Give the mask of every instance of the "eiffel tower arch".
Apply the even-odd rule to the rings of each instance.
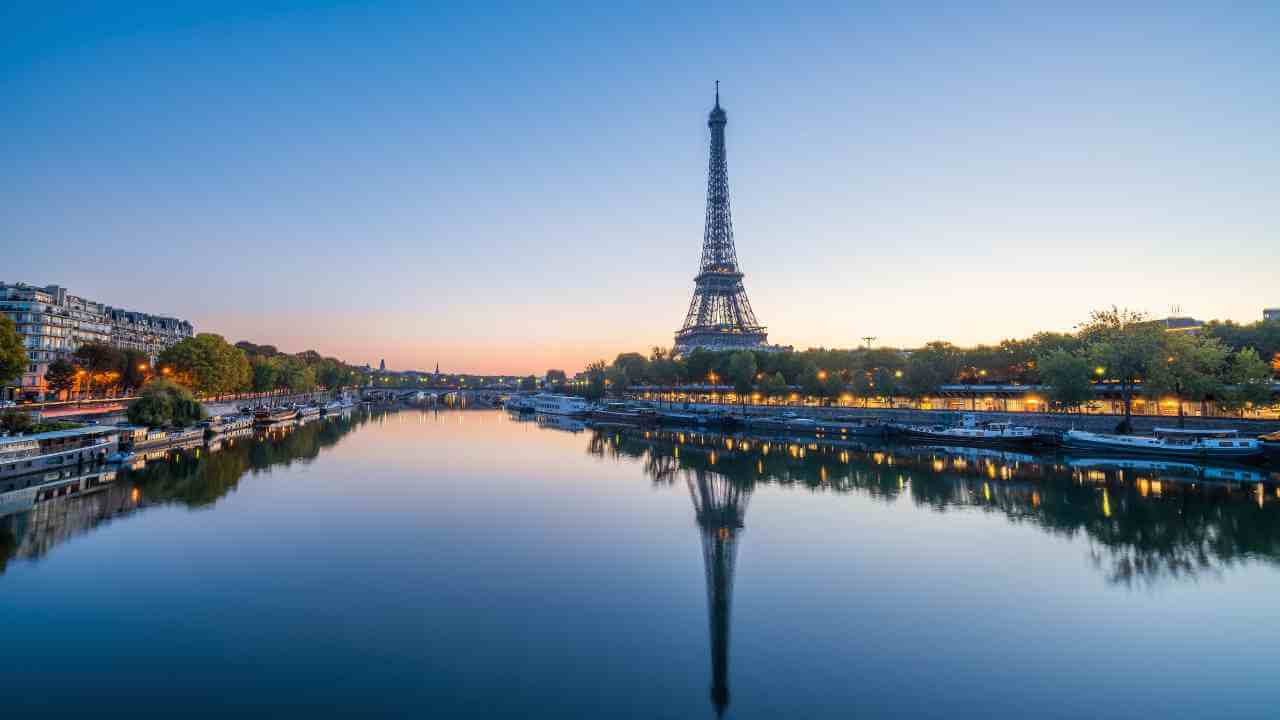
[[[675,335],[676,352],[682,354],[697,348],[712,350],[751,349],[775,349],[767,344],[767,329],[757,321],[744,287],[735,249],[728,185],[725,134],[727,115],[720,105],[717,80],[715,105],[708,118],[708,124],[711,134],[704,236],[699,272],[695,278],[695,290],[682,327]]]

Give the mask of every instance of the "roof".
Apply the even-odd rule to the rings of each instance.
[[[85,427],[18,436],[14,436],[5,440],[17,440],[15,439],[45,441],[89,436],[119,432],[120,428],[113,426],[87,426]]]

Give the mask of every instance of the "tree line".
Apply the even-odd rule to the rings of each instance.
[[[569,382],[560,371],[547,371],[548,386],[594,398],[640,386],[730,386],[741,398],[752,395],[777,398],[796,393],[825,400],[846,396],[864,399],[921,398],[936,395],[944,384],[1002,384],[1043,385],[1052,410],[1076,411],[1094,399],[1095,382],[1113,387],[1122,399],[1127,422],[1137,395],[1216,403],[1220,408],[1237,409],[1272,403],[1270,382],[1280,371],[1280,321],[1262,321],[1248,325],[1212,322],[1196,333],[1170,331],[1142,313],[1114,308],[1094,312],[1074,333],[1041,332],[1029,338],[964,348],[939,340],[911,350],[893,348],[813,349],[798,352],[738,351],[713,352],[700,349],[681,355],[655,346],[647,356],[634,352],[619,354],[611,364],[599,360],[588,365],[581,382]]]

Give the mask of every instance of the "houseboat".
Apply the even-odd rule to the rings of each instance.
[[[1259,439],[1241,438],[1236,430],[1206,430],[1155,428],[1153,436],[1133,436],[1095,433],[1071,429],[1062,435],[1063,448],[1111,454],[1175,457],[1233,459],[1253,459],[1263,454],[1263,448]]]
[[[254,423],[254,417],[250,415],[225,415],[212,418],[201,425],[205,428],[207,438],[211,438],[215,436],[238,431],[252,427]]]
[[[1037,441],[1038,433],[1035,429],[1017,426],[1007,422],[980,422],[975,414],[964,414],[958,425],[921,425],[891,424],[887,426],[890,435],[912,440],[964,445],[1030,445]]]
[[[539,394],[532,397],[535,412],[539,414],[574,416],[585,416],[589,409],[586,400],[580,397],[574,396],[551,394]]]
[[[315,404],[306,404],[300,403],[293,406],[296,408],[298,416],[305,418],[319,416],[321,413],[321,407]]]
[[[518,395],[511,395],[504,402],[504,407],[509,410],[520,413],[527,412],[535,412],[534,396]]]
[[[877,422],[820,420],[801,417],[755,417],[746,419],[745,424],[750,430],[760,432],[777,432],[787,434],[809,434],[836,437],[861,436],[885,436],[886,426]]]
[[[298,417],[298,412],[297,408],[286,406],[274,407],[276,408],[261,407],[254,411],[254,424],[260,426],[265,426],[293,420]]]
[[[647,425],[656,424],[658,417],[652,409],[632,407],[626,403],[618,402],[609,402],[591,409],[589,416],[592,420],[633,425]]]
[[[8,477],[88,462],[100,462],[117,449],[121,432],[116,427],[90,426],[81,428],[26,435],[0,437],[0,477]]]

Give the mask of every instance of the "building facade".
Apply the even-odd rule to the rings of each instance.
[[[154,360],[160,352],[194,333],[191,323],[177,319],[117,309],[70,293],[64,287],[53,285],[40,287],[21,283],[11,284],[0,282],[0,310],[14,320],[28,355],[28,365],[20,380],[18,395],[39,400],[45,391],[44,376],[50,362],[71,354],[83,344],[97,342],[145,352]]]

